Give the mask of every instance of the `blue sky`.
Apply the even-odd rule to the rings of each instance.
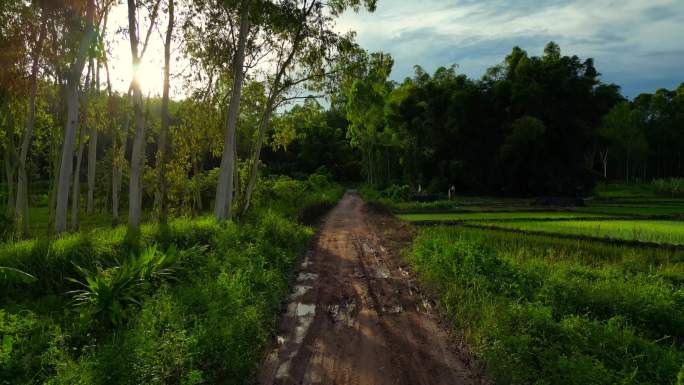
[[[382,51],[390,53],[396,61],[392,78],[399,81],[413,74],[413,65],[418,64],[431,73],[438,67],[458,64],[458,71],[478,79],[487,68],[502,61],[514,45],[520,46],[532,55],[539,55],[548,41],[556,41],[561,47],[563,54],[593,57],[604,82],[622,85],[623,94],[631,98],[642,92],[652,92],[659,88],[674,88],[684,81],[684,0],[473,0],[379,0],[376,13],[346,13],[338,20],[338,30],[343,31],[356,30],[358,42],[369,51]]]

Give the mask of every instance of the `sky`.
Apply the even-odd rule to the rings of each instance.
[[[371,52],[383,51],[391,54],[395,61],[392,79],[398,81],[413,75],[415,65],[420,65],[430,73],[440,66],[458,65],[458,71],[476,79],[481,77],[487,68],[501,62],[514,46],[519,46],[532,55],[540,55],[548,42],[553,40],[559,44],[563,54],[594,58],[603,82],[620,84],[624,95],[632,98],[642,92],[653,92],[659,88],[673,89],[684,81],[684,0],[379,0],[376,12],[346,12],[337,21],[336,29],[340,32],[356,31],[360,45]],[[112,9],[110,29],[112,75],[115,88],[126,91],[131,78],[130,47],[126,35],[113,32],[128,22],[125,4]],[[143,93],[161,94],[163,57],[163,32],[166,20],[161,18],[161,27],[153,33],[141,70]],[[172,96],[184,97],[181,78],[172,79]],[[187,63],[182,60],[172,62],[172,72],[177,76],[187,70]],[[174,45],[174,56],[178,57],[178,45]]]
[[[675,88],[684,81],[684,0],[416,0],[379,0],[377,9],[373,14],[364,11],[357,13],[347,12],[338,20],[337,27],[342,32],[353,30],[357,32],[357,40],[366,50],[389,52],[395,60],[392,79],[398,81],[414,74],[414,65],[418,64],[431,74],[437,67],[457,64],[459,72],[474,78],[480,78],[487,68],[501,62],[514,46],[519,46],[531,55],[541,55],[547,42],[554,41],[560,45],[563,54],[595,59],[595,66],[602,75],[602,82],[619,84],[625,96],[633,97],[643,92],[653,92],[659,88]]]

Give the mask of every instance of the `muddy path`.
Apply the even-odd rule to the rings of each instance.
[[[391,217],[369,212],[357,194],[348,192],[337,206],[327,215],[314,244],[301,265],[288,301],[286,312],[281,316],[277,339],[267,354],[258,375],[259,384],[319,384],[362,385],[404,384],[408,385],[482,384],[480,372],[471,368],[468,357],[441,323],[430,300],[423,295],[407,267],[398,254],[402,241],[410,239],[410,229]]]

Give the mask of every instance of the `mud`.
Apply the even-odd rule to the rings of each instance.
[[[345,385],[424,384],[437,385],[480,384],[485,382],[457,339],[452,337],[434,309],[433,303],[422,291],[397,252],[411,239],[411,227],[386,215],[370,212],[356,193],[347,193],[341,201],[326,217],[313,246],[300,266],[285,312],[280,319],[278,334],[267,354],[258,375],[259,384],[334,384]]]

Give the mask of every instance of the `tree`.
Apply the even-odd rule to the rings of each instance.
[[[168,149],[169,113],[169,93],[170,61],[171,47],[174,25],[174,0],[168,0],[168,23],[164,45],[163,93],[161,111],[161,125],[159,139],[159,158],[158,167],[160,199],[160,214],[159,219],[161,223],[166,223],[168,215],[168,205],[166,173],[166,166],[168,155]]]
[[[64,134],[57,191],[55,218],[55,232],[61,233],[67,230],[67,210],[69,194],[69,187],[73,166],[73,156],[76,128],[79,112],[79,90],[81,75],[90,49],[94,41],[94,17],[95,9],[94,0],[88,0],[85,8],[85,24],[74,60],[69,66],[67,73],[66,100],[67,106],[67,119]],[[71,22],[73,30],[78,30],[81,26],[81,10],[73,6]]]
[[[237,47],[233,64],[233,81],[231,95],[225,122],[225,134],[223,142],[223,149],[221,161],[215,201],[214,214],[217,220],[222,221],[231,219],[232,215],[232,209],[234,188],[235,152],[235,133],[240,105],[240,101],[244,72],[245,52],[250,23],[249,15],[250,4],[250,0],[242,0],[240,8],[239,34]]]
[[[614,107],[604,118],[600,131],[601,135],[610,141],[612,145],[623,158],[625,168],[624,169],[625,180],[628,184],[630,180],[630,166],[631,162],[635,156],[645,155],[648,150],[648,145],[644,131],[644,122],[642,113],[638,110],[632,109],[630,102],[622,102]]]
[[[391,90],[391,85],[388,80],[393,64],[393,59],[388,54],[380,53],[372,53],[364,65],[365,69],[361,75],[351,86],[347,91],[347,118],[350,123],[348,134],[351,144],[360,148],[362,152],[367,182],[372,185],[377,184],[377,157],[378,135],[384,128],[384,103]]]
[[[29,81],[30,85],[28,108],[28,113],[26,119],[25,128],[17,161],[17,190],[15,212],[15,225],[23,237],[29,237],[29,226],[28,181],[26,166],[28,152],[33,138],[35,122],[39,75],[39,70],[45,38],[47,34],[46,25],[47,27],[46,18],[47,12],[41,12],[37,36],[31,40],[32,50],[31,59],[32,63]]]
[[[137,31],[137,9],[135,0],[128,0],[128,22],[130,45],[132,58],[133,78],[131,84],[135,129],[131,155],[129,189],[129,204],[128,225],[133,228],[138,228],[141,222],[142,210],[143,182],[142,176],[145,158],[144,154],[145,140],[145,122],[143,108],[143,99],[139,76],[139,71],[140,65],[152,28],[155,23],[160,1],[156,0],[150,19],[150,26],[142,51],[139,51],[140,40]]]

